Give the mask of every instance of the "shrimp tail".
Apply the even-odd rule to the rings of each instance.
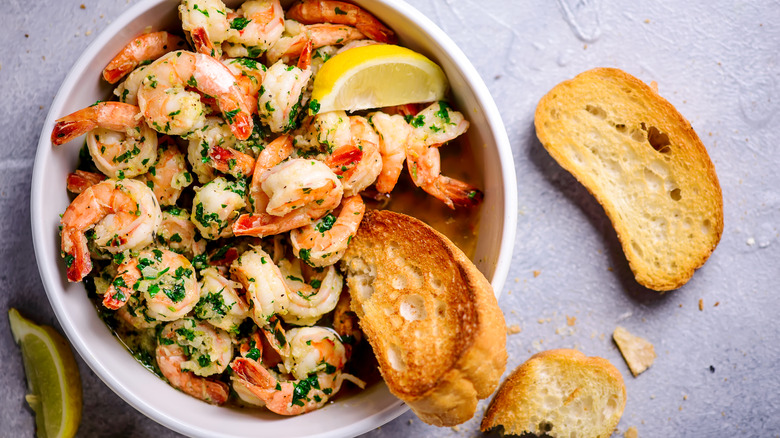
[[[183,48],[185,43],[183,39],[167,32],[162,31],[143,34],[130,42],[113,58],[105,68],[102,73],[105,80],[111,84],[115,83],[133,70],[140,64],[145,61],[153,61],[171,51]]]
[[[455,206],[464,207],[473,207],[479,204],[484,198],[483,192],[471,185],[464,182],[441,175],[440,175],[429,184],[424,185],[422,188],[427,192],[443,202],[453,210]]]
[[[70,282],[79,282],[88,275],[92,268],[92,264],[87,243],[87,239],[85,235],[76,230],[70,231],[63,231],[62,240],[62,248],[69,248],[69,251],[63,252],[63,256],[66,260],[67,270],[67,277]]]
[[[271,394],[269,390],[275,387],[276,383],[276,379],[263,367],[256,361],[241,357],[233,360],[230,367],[237,378],[248,384],[254,394],[263,399],[269,398]]]
[[[77,170],[74,172],[69,174],[66,182],[67,190],[72,193],[79,194],[86,190],[88,188],[104,180],[107,176],[100,174],[81,170]]]
[[[93,120],[67,120],[69,116],[58,120],[53,128],[51,136],[51,142],[55,145],[60,145],[69,142],[77,137],[86,133],[98,127],[98,123]]]
[[[346,170],[346,166],[353,165],[361,160],[364,152],[359,148],[352,145],[346,145],[348,146],[343,146],[334,151],[332,155],[327,159],[326,164],[338,175],[343,174]]]
[[[207,33],[205,29],[201,27],[197,27],[191,31],[191,36],[193,44],[195,48],[196,52],[203,54],[207,56],[216,57],[216,51],[214,50],[214,46],[212,42],[209,38]]]
[[[213,167],[221,172],[233,175],[235,177],[246,177],[252,174],[255,164],[255,159],[248,155],[231,148],[227,148],[214,145],[209,151],[209,155]]]
[[[305,70],[309,68],[311,64],[312,56],[312,50],[313,44],[311,39],[307,39],[307,40],[300,54],[299,59],[297,65],[301,70]]]

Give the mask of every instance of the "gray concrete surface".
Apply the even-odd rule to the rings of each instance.
[[[530,0],[526,1],[416,0],[411,3],[436,22],[459,44],[481,73],[502,113],[512,144],[519,185],[518,233],[512,269],[500,302],[508,323],[522,330],[508,337],[510,370],[541,349],[571,347],[609,359],[625,376],[628,394],[626,410],[615,436],[635,425],[641,437],[779,436],[780,432],[780,379],[775,365],[780,360],[777,285],[780,269],[778,226],[780,219],[780,149],[778,77],[780,37],[780,4],[777,0],[731,1]],[[634,282],[609,221],[595,200],[548,156],[534,136],[532,121],[536,101],[555,84],[595,65],[620,67],[646,81],[657,80],[660,92],[688,118],[707,147],[722,184],[726,223],[722,241],[707,264],[680,290],[662,295],[643,289]],[[4,371],[0,375],[0,437],[33,436],[33,417],[24,402],[25,386],[20,356],[8,329],[6,311],[14,306],[41,322],[57,326],[36,270],[30,233],[29,192],[34,153],[44,116],[65,74],[81,52],[101,30],[133,2],[84,0],[56,2],[4,0],[0,12],[0,209],[0,347]],[[85,401],[80,436],[176,436],[132,409],[106,387],[79,358]],[[633,379],[609,336],[618,323],[655,343],[658,358],[652,369]],[[476,436],[484,402],[473,420],[457,428],[438,429],[424,425],[410,413],[370,433],[369,437],[420,436]],[[567,325],[567,317],[577,318],[573,326]]]

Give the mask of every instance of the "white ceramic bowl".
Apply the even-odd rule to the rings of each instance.
[[[101,70],[122,46],[150,26],[154,29],[176,29],[178,21],[176,0],[143,0],[116,19],[86,50],[66,77],[50,109],[39,141],[32,181],[31,210],[34,244],[38,266],[48,297],[63,328],[74,347],[96,374],[124,400],[155,421],[181,433],[194,436],[225,437],[271,436],[278,437],[320,437],[353,436],[373,429],[403,414],[409,408],[389,393],[385,384],[379,383],[304,416],[283,418],[260,409],[235,409],[208,405],[176,390],[141,366],[112,335],[97,315],[81,284],[68,284],[59,251],[59,216],[69,204],[65,188],[66,175],[77,165],[79,140],[55,149],[49,139],[55,119],[108,97],[112,89],[100,76]],[[475,256],[476,264],[491,282],[498,296],[502,288],[509,268],[516,227],[516,180],[509,142],[499,113],[485,85],[463,53],[436,25],[406,3],[396,0],[357,1],[397,33],[401,44],[426,55],[442,66],[450,82],[456,106],[472,122],[468,134],[476,156],[476,166],[483,168],[485,197]]]

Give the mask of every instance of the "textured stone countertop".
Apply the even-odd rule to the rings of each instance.
[[[500,303],[508,325],[517,325],[522,331],[508,336],[509,371],[541,349],[570,347],[611,360],[625,377],[629,402],[614,437],[635,425],[641,437],[779,436],[780,432],[780,378],[776,367],[780,356],[780,304],[777,281],[780,276],[780,171],[779,88],[780,4],[777,0],[731,1],[527,0],[414,0],[410,2],[444,29],[465,52],[485,80],[502,114],[511,142],[518,179],[519,204],[517,237],[512,266]],[[725,209],[725,230],[718,249],[687,285],[663,296],[639,287],[634,281],[609,220],[592,196],[548,156],[534,135],[533,113],[537,100],[556,83],[595,66],[617,66],[647,82],[658,81],[660,94],[672,102],[690,121],[709,151],[722,186]],[[61,82],[83,49],[133,1],[66,0],[57,2],[4,0],[0,12],[0,211],[0,353],[5,371],[0,375],[0,437],[33,436],[33,416],[24,403],[25,386],[20,353],[10,336],[6,314],[14,306],[38,321],[59,327],[41,284],[34,258],[30,228],[29,195],[34,153],[46,112]],[[78,357],[84,388],[84,416],[78,436],[176,436],[120,400]],[[658,356],[652,368],[634,379],[610,337],[617,324],[654,342]],[[427,427],[410,412],[365,436],[373,437],[410,436],[477,436],[484,401],[473,420],[455,429]],[[574,325],[567,325],[567,316],[576,318]]]

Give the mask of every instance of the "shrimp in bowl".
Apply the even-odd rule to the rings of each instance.
[[[323,407],[344,388],[355,391],[363,387],[366,374],[359,359],[370,346],[351,344],[358,323],[345,330],[343,298],[348,294],[339,262],[360,225],[366,209],[436,210],[441,223],[464,221],[463,229],[473,228],[482,192],[467,182],[471,173],[451,170],[459,146],[457,138],[469,128],[466,119],[445,101],[405,108],[392,107],[319,113],[311,99],[314,78],[331,57],[361,46],[394,43],[394,33],[357,5],[342,10],[339,2],[321,2],[328,9],[317,13],[306,0],[289,16],[277,0],[249,1],[228,7],[219,0],[182,0],[182,29],[155,29],[128,42],[146,45],[138,52],[124,48],[108,72],[116,91],[114,99],[63,117],[52,135],[52,143],[61,144],[85,135],[86,146],[66,185],[74,195],[62,218],[61,249],[68,280],[84,283],[100,313],[138,359],[178,390],[207,403],[258,407],[282,415],[302,415]],[[294,399],[295,388],[307,384],[320,386],[305,399]]]

